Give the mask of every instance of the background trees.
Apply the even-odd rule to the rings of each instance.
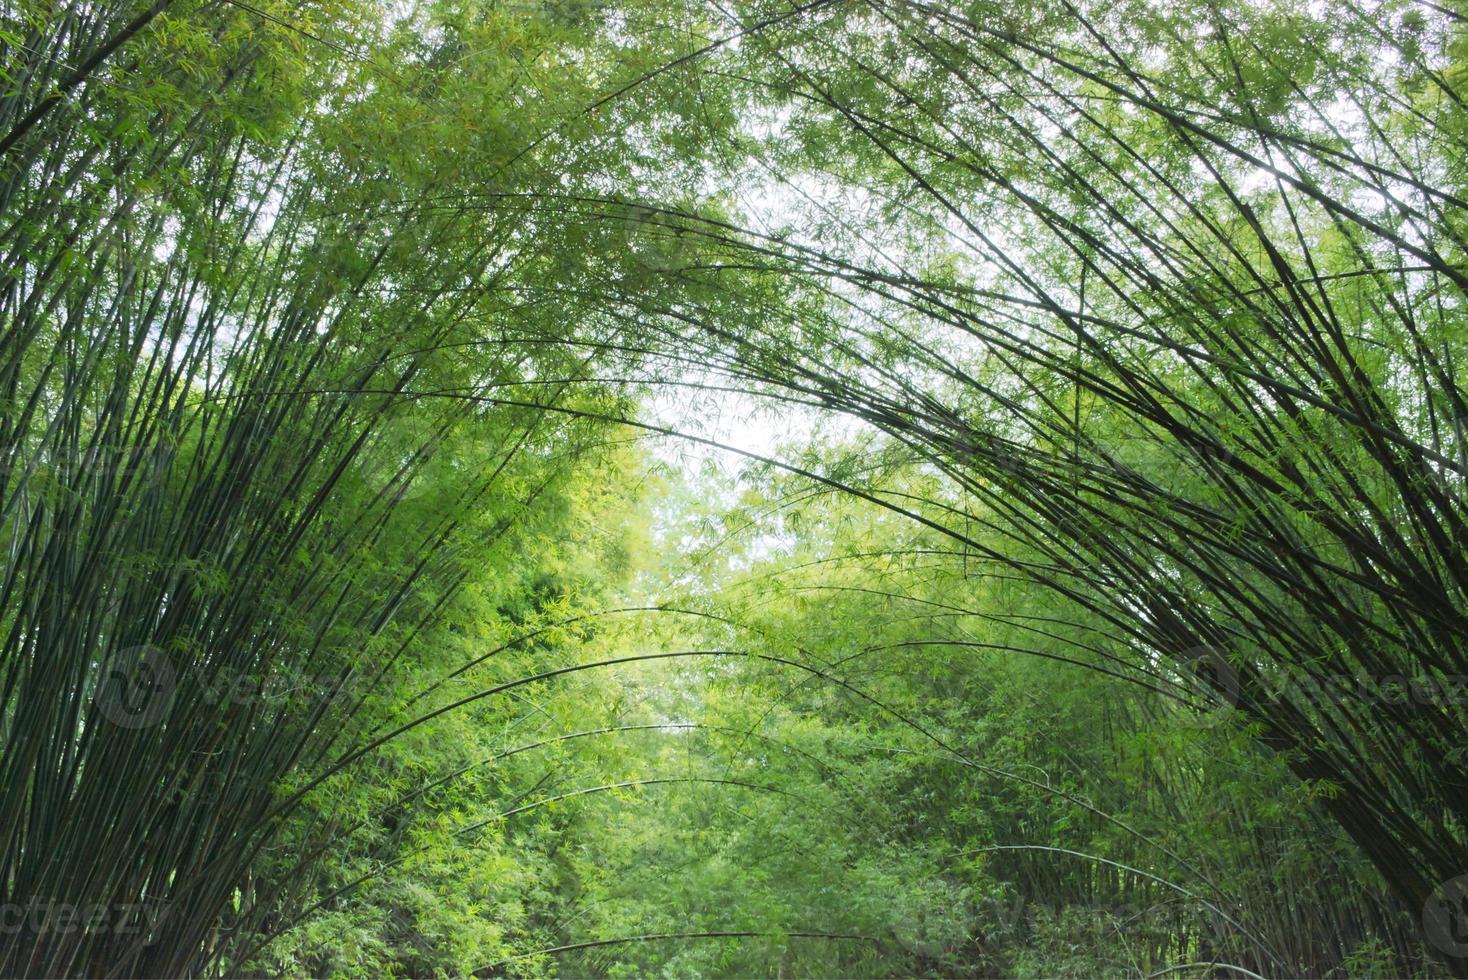
[[[1457,14],[1388,5],[1333,12],[1287,7],[1061,5],[943,9],[908,3],[830,6],[757,35],[729,68],[774,121],[753,162],[813,217],[769,233],[708,219],[698,226],[711,254],[679,273],[698,282],[759,270],[793,276],[817,295],[782,318],[761,310],[735,330],[711,307],[690,332],[678,318],[667,327],[736,377],[759,377],[787,397],[848,412],[895,436],[967,494],[918,519],[990,564],[1057,592],[1133,679],[1228,702],[1308,785],[1411,907],[1463,867],[1457,764],[1461,702],[1432,696],[1409,706],[1360,697],[1317,699],[1306,692],[1343,676],[1414,682],[1435,691],[1461,673],[1461,471],[1455,294],[1463,285],[1457,257]],[[890,506],[917,513],[909,497],[875,490]]]
[[[611,395],[587,381],[587,354],[532,342],[558,315],[552,303],[526,301],[514,281],[553,274],[565,235],[521,208],[443,205],[468,192],[513,200],[516,180],[497,178],[513,155],[535,153],[568,186],[598,155],[596,136],[571,144],[516,135],[515,104],[561,74],[570,106],[585,104],[575,85],[616,71],[616,55],[574,57],[590,40],[585,21],[442,4],[388,18],[371,5],[279,9],[244,5],[122,3],[74,11],[45,4],[6,7],[9,132],[5,160],[4,414],[0,429],[6,570],[3,587],[0,895],[9,906],[169,909],[152,930],[21,928],[6,935],[0,962],[9,973],[185,973],[243,954],[302,910],[315,864],[348,815],[314,800],[371,759],[374,735],[438,705],[408,696],[463,664],[458,654],[487,628],[473,610],[492,600],[523,619],[567,589],[545,541],[565,534],[568,482],[598,434],[531,411],[465,403],[467,395],[524,386],[546,402],[602,406]],[[535,558],[511,554],[495,576],[484,571],[494,548],[519,545]],[[318,820],[287,832],[303,804]],[[82,82],[55,81],[69,68],[89,70]]]
[[[0,391],[0,905],[29,913],[0,940],[4,973],[1135,972],[1372,973],[1462,968],[1465,948],[1423,940],[1422,914],[1465,869],[1461,677],[1465,670],[1462,350],[1462,12],[1450,5],[853,3],[276,5],[178,1],[0,5]],[[739,483],[669,477],[663,435],[718,441],[693,399],[849,421],[839,435],[759,451]],[[164,909],[148,928],[58,928],[29,909]]]

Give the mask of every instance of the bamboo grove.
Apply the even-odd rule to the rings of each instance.
[[[428,0],[384,6],[350,0],[0,0],[0,973],[7,975],[833,975],[1441,976],[1468,972],[1468,403],[1456,372],[1467,349],[1468,11],[1453,0],[926,3],[919,0]]]

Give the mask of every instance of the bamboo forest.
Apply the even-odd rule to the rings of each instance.
[[[0,0],[0,977],[1468,977],[1468,374],[1468,67],[1467,0]]]

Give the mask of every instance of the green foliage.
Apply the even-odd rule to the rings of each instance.
[[[7,975],[578,976],[1431,974],[1468,968],[1425,918],[1468,864],[1461,681],[1468,671],[1465,345],[1465,12],[1457,2],[772,3],[432,0],[410,3],[7,0],[0,8],[0,973]],[[13,908],[162,909],[150,931],[11,924]],[[768,448],[714,456],[725,414],[753,407]]]

